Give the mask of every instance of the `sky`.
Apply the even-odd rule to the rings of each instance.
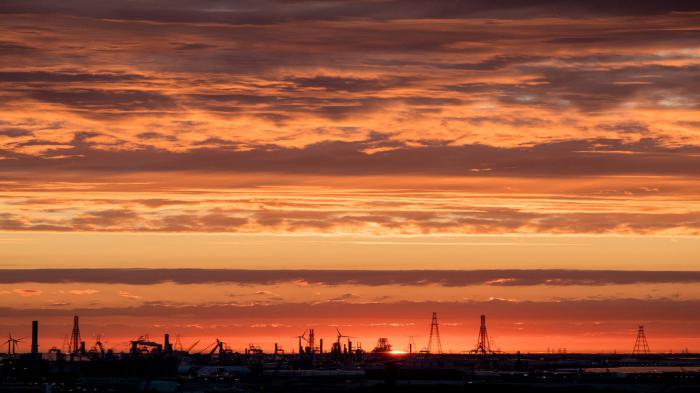
[[[27,337],[31,319],[41,320],[43,349],[61,345],[77,313],[89,348],[96,335],[118,349],[137,336],[181,335],[183,345],[220,338],[239,351],[252,342],[269,350],[276,341],[290,351],[297,336],[310,327],[331,342],[338,327],[370,349],[381,336],[403,350],[412,335],[419,347],[426,345],[432,311],[439,313],[444,348],[458,354],[475,348],[480,314],[486,314],[492,339],[503,351],[631,351],[638,325],[644,324],[652,351],[700,350],[697,315],[700,293],[700,8],[695,1],[528,1],[327,0],[202,0],[89,1],[5,0],[0,5],[0,329]]]

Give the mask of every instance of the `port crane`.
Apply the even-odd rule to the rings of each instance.
[[[92,347],[90,352],[101,354],[100,355],[100,356],[104,356],[106,351],[103,344],[101,335],[97,335],[95,344],[93,348]]]
[[[219,355],[220,357],[225,350],[224,345],[224,343],[218,339],[216,339],[214,347],[212,348],[209,354],[209,355],[211,358],[218,349]]]
[[[245,353],[248,354],[263,354],[263,350],[258,346],[254,345],[255,344],[250,343],[248,347],[248,348],[245,349]]]
[[[201,340],[197,340],[192,344],[188,347],[188,348],[184,350],[184,352],[189,353],[199,344]],[[180,348],[182,351],[182,347],[180,344]]]
[[[142,353],[157,352],[162,352],[163,345],[149,340],[148,336],[142,336],[135,340],[131,340],[131,355],[137,355]]]

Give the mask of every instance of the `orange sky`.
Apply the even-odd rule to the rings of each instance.
[[[662,350],[700,349],[694,314],[699,300],[700,234],[700,10],[683,2],[636,2],[632,4],[594,0],[578,5],[558,0],[531,3],[475,1],[435,2],[418,0],[295,2],[277,0],[205,3],[186,0],[129,3],[31,0],[0,3],[0,270],[0,327],[24,333],[31,318],[45,321],[48,342],[58,346],[74,312],[85,316],[86,332],[114,337],[114,344],[145,333],[227,338],[232,344],[286,342],[310,326],[331,337],[336,324],[345,327],[369,346],[382,334],[404,346],[408,336],[424,336],[432,309],[445,316],[445,340],[456,352],[470,349],[479,315],[487,312],[503,350],[546,351],[548,345],[584,351],[624,349],[639,323],[648,325],[651,346]],[[178,276],[138,283],[133,269],[201,268],[202,277],[191,283]],[[251,269],[264,278],[215,280],[222,271],[206,269]],[[84,269],[110,268],[120,280],[73,276]],[[323,270],[362,270],[355,280],[327,277]],[[288,269],[293,280],[267,277]],[[432,280],[420,281],[416,270],[428,270]],[[303,268],[321,272],[322,278],[305,277]],[[397,272],[391,281],[376,269]],[[42,272],[31,269],[78,269]]]

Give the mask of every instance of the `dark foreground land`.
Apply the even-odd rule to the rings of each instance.
[[[0,392],[272,392],[368,392],[437,392],[441,393],[464,392],[568,392],[662,392],[681,393],[700,392],[700,356],[688,354],[678,355],[647,355],[643,356],[564,354],[509,355],[501,354],[482,357],[471,355],[397,355],[365,353],[332,355],[324,354],[283,355],[222,353],[217,356],[174,353],[86,354],[78,356],[34,357],[28,355],[0,358]]]

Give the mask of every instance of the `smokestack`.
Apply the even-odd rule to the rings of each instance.
[[[278,343],[274,343],[274,354],[277,355],[278,353]]]
[[[38,347],[38,321],[32,321],[32,334],[31,351],[32,357],[37,358],[39,354]]]
[[[166,333],[164,339],[164,344],[165,352],[169,354],[170,353],[172,352],[172,347],[170,343],[170,335]]]
[[[86,353],[86,346],[85,341],[81,341],[80,344],[80,354],[83,355]]]
[[[318,340],[320,341],[319,351],[321,355],[322,353],[323,355],[323,339]]]

